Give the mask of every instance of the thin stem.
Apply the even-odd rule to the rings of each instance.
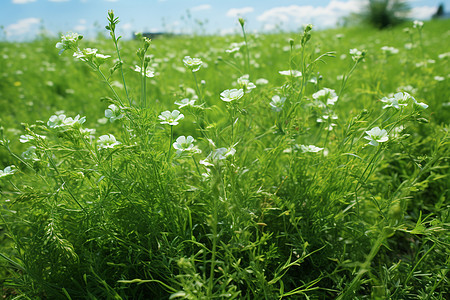
[[[167,161],[169,161],[171,153],[173,138],[173,127],[174,126],[170,125],[170,138],[169,149],[167,159]]]
[[[131,100],[129,97],[129,96],[125,79],[123,69],[123,65],[118,45],[118,39],[116,39],[115,33],[116,32],[112,31],[112,36],[115,46],[117,54],[120,64],[120,69],[123,83],[126,94],[127,99],[128,99],[129,105],[131,108]]]
[[[195,72],[192,72],[194,79],[194,83],[195,81],[196,88],[201,104],[203,104],[203,99],[201,91],[198,84],[197,78]]]
[[[250,66],[249,49],[247,39],[246,33],[244,27],[243,23],[241,26],[243,34],[245,44],[246,48],[246,59],[245,64],[246,62],[246,68],[247,74],[250,74]]]

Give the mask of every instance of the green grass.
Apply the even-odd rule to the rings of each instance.
[[[115,18],[109,14],[111,39],[79,40],[58,56],[57,41],[43,37],[30,43],[1,43],[0,52],[1,165],[0,282],[3,295],[9,299],[300,299],[445,299],[448,290],[449,238],[448,168],[450,151],[448,137],[450,114],[448,80],[450,55],[445,41],[449,20],[428,21],[421,30],[406,23],[409,33],[400,28],[378,31],[368,28],[352,28],[273,35],[213,36],[176,36],[147,41],[121,41],[115,35]],[[239,87],[235,81],[247,73],[256,87],[232,102],[221,101],[222,91]],[[399,108],[384,108],[383,98],[398,92],[408,92],[418,102],[429,106],[423,109],[410,98]],[[83,59],[71,58],[76,47],[98,49],[98,53],[112,55],[99,67],[89,54]],[[161,124],[160,113],[179,109],[184,116],[176,125]],[[51,116],[62,109],[67,117],[87,117],[60,127]],[[378,138],[378,146],[370,145],[366,133],[378,126],[389,139]],[[195,73],[182,64],[185,56],[202,59],[203,66]],[[105,110],[114,103],[122,117],[112,122],[105,118]],[[152,68],[156,76],[147,78],[134,71],[135,65]],[[335,89],[336,100],[316,97],[323,88]],[[195,106],[179,108],[173,103],[184,98],[196,99]],[[278,112],[269,105],[276,94],[285,100]],[[180,136],[193,136],[193,144],[172,146]],[[283,76],[278,72],[289,69],[302,71],[301,77]],[[388,55],[380,49],[384,46],[396,47],[400,52]],[[226,53],[233,43],[242,43],[238,52]],[[353,60],[349,49],[366,50]],[[102,142],[112,133],[118,144]],[[124,64],[116,64],[118,52]],[[5,167],[13,165],[11,175]]]

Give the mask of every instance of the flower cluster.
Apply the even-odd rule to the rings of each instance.
[[[320,90],[312,95],[313,99],[317,100],[315,101],[320,101],[325,104],[331,106],[329,105],[334,105],[338,99],[338,97],[334,89],[324,88]]]
[[[393,55],[399,53],[399,50],[397,48],[386,46],[384,46],[380,49],[386,54]]]
[[[150,78],[155,76],[153,71],[150,69],[149,68],[145,69],[145,73],[144,71],[140,66],[136,65],[135,66],[134,71],[139,72],[137,73],[141,73],[142,76],[146,76],[146,77]]]
[[[189,56],[185,56],[183,60],[184,65],[193,72],[197,72],[201,67],[203,62],[202,61],[200,58],[192,58]]]
[[[81,117],[78,114],[75,118],[67,117],[63,114],[58,114],[60,115],[52,115],[49,119],[47,123],[47,127],[54,129],[60,129],[65,130],[71,128],[78,128],[86,121],[86,117]]]
[[[279,71],[279,74],[286,76],[299,77],[303,76],[302,75],[302,73],[300,71],[296,70],[287,70],[283,71]]]
[[[83,61],[88,62],[94,63],[97,67],[104,63],[106,59],[110,58],[110,56],[109,55],[105,55],[98,53],[98,49],[94,48],[86,48],[82,50],[78,50],[74,52],[73,56]]]
[[[240,87],[241,88],[247,93],[251,91],[252,89],[256,88],[256,85],[249,80],[249,76],[250,75],[246,74],[237,79],[237,82]]]
[[[390,98],[384,97],[379,101],[381,101],[388,104],[382,107],[384,108],[382,109],[391,108],[401,109],[401,106],[407,106],[411,99],[413,103],[424,109],[428,108],[428,105],[422,102],[418,102],[415,98],[408,93],[406,92],[400,92],[395,94],[391,97]]]
[[[362,61],[364,59],[366,52],[367,51],[363,50],[361,51],[355,48],[354,49],[350,49],[350,51],[349,52],[352,57],[353,61],[358,62]]]
[[[78,41],[82,39],[84,37],[76,33],[69,33],[61,36],[61,41],[56,44],[56,48],[60,49],[59,53],[57,54],[61,55],[65,50],[71,49],[75,51],[78,49]]]

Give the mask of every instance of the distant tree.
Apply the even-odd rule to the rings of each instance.
[[[407,1],[403,0],[369,0],[368,4],[366,8],[361,14],[362,20],[372,25],[377,28],[381,29],[397,25],[401,23],[407,19],[407,15],[410,10],[410,7]]]
[[[438,9],[435,14],[434,13],[432,17],[433,19],[435,18],[439,18],[443,16],[444,14],[444,5],[441,3],[438,8]]]

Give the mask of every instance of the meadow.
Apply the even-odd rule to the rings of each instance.
[[[449,122],[450,118],[449,57],[450,20],[408,22],[398,27],[380,31],[370,28],[342,28],[319,31],[309,24],[300,32],[269,34],[248,33],[241,18],[242,35],[223,36],[166,36],[151,41],[140,36],[133,40],[122,40],[115,34],[121,22],[109,11],[106,31],[111,38],[83,39],[80,33],[63,33],[60,40],[43,36],[25,43],[0,42],[0,243],[0,289],[4,299],[447,299],[449,288],[448,272],[450,248],[449,223]]]

